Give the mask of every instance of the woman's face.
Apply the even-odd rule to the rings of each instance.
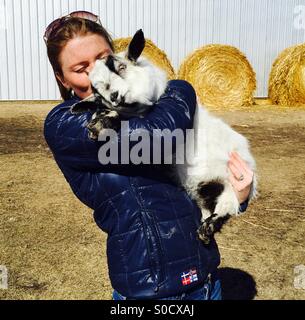
[[[91,84],[88,75],[93,68],[96,60],[107,56],[112,52],[110,46],[102,36],[94,34],[86,34],[88,35],[76,37],[68,41],[68,42],[62,51],[59,58],[62,67],[63,77],[56,75],[66,89],[73,89],[75,93],[79,98],[83,99],[92,94]]]

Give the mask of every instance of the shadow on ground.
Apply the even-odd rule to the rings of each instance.
[[[221,280],[222,288],[222,296],[223,300],[250,300],[254,299],[257,293],[256,283],[251,275],[239,269],[227,268],[219,268],[219,276]]]

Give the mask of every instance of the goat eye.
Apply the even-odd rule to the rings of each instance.
[[[120,64],[119,67],[119,71],[122,71],[126,69],[126,65],[122,64]]]
[[[106,84],[105,89],[108,90],[110,89],[110,84]]]

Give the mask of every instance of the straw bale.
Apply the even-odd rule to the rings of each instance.
[[[305,105],[305,56],[305,43],[287,48],[279,54],[273,64],[269,78],[268,93],[273,104],[289,106],[296,106]]]
[[[236,48],[228,45],[213,44],[199,48],[187,56],[182,63],[178,72],[178,78],[189,81],[194,87],[201,103],[207,106],[223,108],[246,106],[254,104],[253,94],[256,88],[256,78],[255,73],[245,55]]]

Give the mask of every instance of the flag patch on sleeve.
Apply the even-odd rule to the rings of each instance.
[[[185,286],[197,281],[198,281],[197,269],[193,268],[188,271],[182,273],[181,275],[181,279],[183,286]]]

